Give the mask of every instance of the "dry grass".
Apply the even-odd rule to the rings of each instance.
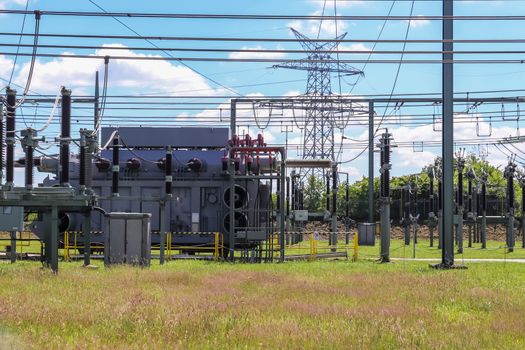
[[[398,348],[410,349],[487,348],[525,348],[525,266],[508,264],[473,264],[468,271],[434,271],[419,263],[398,263],[385,266],[372,263],[326,262],[259,265],[237,265],[184,261],[144,270],[122,267],[109,269],[87,270],[75,264],[62,264],[60,276],[54,276],[34,263],[0,264],[0,344],[5,345],[8,339],[16,349],[23,345],[28,348],[198,349],[245,348],[301,349]]]

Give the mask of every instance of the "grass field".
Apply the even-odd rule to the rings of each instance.
[[[421,262],[403,262],[381,265],[371,262],[328,261],[249,265],[190,261],[175,261],[163,266],[154,265],[149,269],[125,267],[90,269],[82,268],[79,263],[61,263],[59,276],[54,276],[37,263],[21,262],[16,264],[0,263],[0,348],[41,348],[174,349],[251,349],[255,348],[292,349],[380,349],[399,348],[524,349],[525,342],[525,265],[509,263],[471,263],[468,270],[434,271]]]

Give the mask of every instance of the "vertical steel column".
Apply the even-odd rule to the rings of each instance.
[[[0,115],[0,189],[3,184],[3,179],[4,159],[4,143],[5,142],[4,135],[4,126],[3,115]]]
[[[328,170],[326,173],[326,211],[329,212],[330,212],[330,173]]]
[[[286,177],[286,204],[285,202],[286,208],[286,245],[290,244],[289,224],[290,218],[290,177]]]
[[[99,88],[99,73],[100,72],[96,71],[95,80],[95,84],[94,105],[94,128],[97,146],[99,144],[100,126],[100,118],[99,101],[100,97]]]
[[[441,169],[438,181],[438,249],[442,249],[443,225],[443,190],[442,192],[443,186],[442,187]]]
[[[24,141],[25,145],[25,183],[26,189],[31,190],[33,189],[33,177],[34,155],[34,133],[37,133],[32,129],[28,128],[28,129],[22,131],[25,137]]]
[[[521,181],[522,195],[522,202],[521,206],[522,210],[521,217],[521,224],[522,244],[522,248],[525,248],[525,175],[522,175]]]
[[[460,157],[458,160],[458,196],[457,207],[458,223],[456,231],[457,240],[458,248],[458,254],[463,253],[463,241],[464,237],[463,230],[463,220],[464,202],[463,204],[464,196],[463,176],[464,164],[464,159]]]
[[[284,208],[285,204],[284,202],[285,198],[284,183],[286,180],[286,170],[285,165],[286,157],[286,153],[283,149],[281,162],[280,167],[280,182],[284,185],[281,185],[280,192],[280,234],[279,238],[280,238],[279,242],[280,246],[280,262],[284,262],[285,258],[285,213]]]
[[[92,263],[90,263],[91,255],[91,210],[87,210],[83,215],[84,222],[83,223],[84,245],[84,266],[88,266]]]
[[[236,99],[232,99],[230,105],[231,103],[230,110],[230,138],[233,139],[233,137],[236,133],[236,107],[237,101]]]
[[[11,242],[10,261],[11,263],[15,263],[17,258],[16,253],[17,249],[16,245],[17,241],[16,236],[17,231],[12,231],[10,232]]]
[[[336,252],[337,248],[337,243],[338,239],[337,234],[338,234],[337,221],[337,195],[338,191],[337,172],[337,166],[335,163],[332,167],[332,187],[333,185],[332,192],[332,206],[331,210],[332,222],[332,252]]]
[[[506,240],[507,244],[508,252],[513,252],[515,244],[514,228],[515,214],[515,209],[514,205],[515,197],[514,181],[515,171],[516,166],[512,163],[509,163],[505,170],[504,174],[507,180],[507,216],[508,220],[507,229],[507,238]]]
[[[71,138],[71,90],[63,88],[61,92],[62,96],[61,132],[60,141],[60,185],[65,187],[69,186],[69,164],[70,150],[69,145]]]
[[[52,206],[51,211],[51,225],[49,238],[45,245],[49,245],[49,255],[47,258],[48,267],[50,267],[54,273],[58,273],[58,227],[59,223],[58,216],[58,210],[57,206]]]
[[[234,203],[235,198],[234,194],[235,186],[235,168],[234,159],[235,155],[230,155],[228,158],[228,168],[230,184],[230,196],[229,200],[230,204],[229,211],[230,218],[229,233],[228,246],[229,244],[229,257],[230,261],[234,262],[235,226],[235,216]],[[236,106],[237,100],[233,99],[231,100],[230,119],[230,137],[232,140],[236,132]]]
[[[6,122],[6,184],[8,188],[12,188],[14,185],[14,159],[15,147],[16,139],[15,141],[16,119],[16,91],[9,88],[6,91],[7,95]]]
[[[164,264],[165,260],[165,253],[166,231],[166,216],[167,205],[169,201],[172,196],[172,183],[173,179],[172,174],[172,159],[173,155],[171,146],[166,146],[165,169],[165,200],[160,200],[160,240],[159,257],[159,261],[160,265]]]
[[[119,142],[119,135],[115,134],[113,141],[112,150],[112,195],[115,197],[119,196],[119,174],[120,170],[119,157],[119,151],[120,147]]]
[[[486,215],[487,202],[486,195],[486,175],[483,175],[482,181],[481,200],[482,221],[481,226],[481,237],[482,249],[485,249],[486,247],[487,228]]]
[[[374,102],[370,100],[369,105],[369,139],[368,148],[369,153],[368,160],[369,161],[368,168],[368,220],[370,224],[374,222],[374,165],[374,113],[375,115],[374,106]]]
[[[80,129],[80,137],[79,158],[79,183],[81,190],[85,189],[86,183],[86,166],[87,168],[86,159],[86,137],[84,129]]]
[[[442,118],[443,122],[442,141],[442,166],[443,172],[442,176],[443,180],[442,188],[443,194],[443,208],[442,249],[442,259],[440,267],[447,268],[454,266],[454,241],[453,237],[454,227],[454,212],[453,208],[454,188],[453,179],[454,171],[453,167],[454,161],[454,123],[453,119],[454,103],[453,99],[454,95],[454,78],[453,61],[454,57],[453,52],[454,47],[453,42],[454,37],[453,30],[454,0],[443,0],[443,70],[442,74],[443,114]]]
[[[349,218],[349,198],[350,190],[349,179],[349,175],[347,172],[346,177],[346,181],[345,200],[345,214],[347,221]]]
[[[296,194],[297,196],[296,185],[295,173],[293,170],[290,175],[291,181],[291,210],[294,211],[296,210]]]
[[[166,234],[166,202],[165,200],[161,200],[159,204],[160,206],[160,213],[159,217],[160,223],[160,229],[159,236],[160,234],[159,245],[159,264],[162,265],[165,263],[165,246],[166,238],[165,240]]]
[[[434,226],[433,228],[435,218],[434,205],[434,176],[432,171],[429,171],[429,208],[428,223],[429,231],[430,247],[433,247],[434,235]]]
[[[235,174],[235,161],[234,159],[235,155],[231,155],[228,159],[228,164],[230,184],[229,189],[230,189],[229,196],[229,216],[230,214],[229,221],[229,240],[228,238],[229,257],[230,261],[234,262],[234,256],[235,234]]]
[[[390,171],[391,167],[390,162],[390,153],[391,149],[390,144],[390,134],[387,132],[383,134],[379,145],[381,150],[380,163],[381,180],[380,191],[380,203],[381,241],[380,262],[385,263],[390,262],[390,200]]]
[[[411,226],[410,217],[410,184],[408,184],[402,188],[402,193],[403,215],[403,220],[405,228],[404,244],[408,246],[409,244],[410,246],[410,230]]]

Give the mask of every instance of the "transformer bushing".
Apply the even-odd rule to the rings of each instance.
[[[23,130],[22,129],[21,134],[22,138],[21,143],[25,153],[25,185],[28,190],[33,190],[33,169],[35,161],[34,158],[34,150],[38,145],[38,141],[44,141],[43,137],[42,139],[37,139],[37,131],[33,129],[30,128]]]
[[[504,176],[507,180],[506,206],[507,212],[507,221],[506,240],[508,252],[513,252],[515,244],[514,226],[515,216],[515,208],[514,204],[515,198],[514,184],[514,180],[516,172],[516,166],[513,162],[509,162],[504,172]]]
[[[390,195],[390,172],[391,166],[390,162],[391,146],[391,134],[387,131],[382,136],[379,143],[380,153],[380,211],[381,233],[381,241],[380,262],[385,263],[390,262],[390,204],[391,200]]]

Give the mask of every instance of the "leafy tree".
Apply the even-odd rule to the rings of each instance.
[[[326,196],[324,185],[322,179],[312,175],[308,179],[304,191],[304,206],[306,210],[313,211],[319,211],[323,210]]]

